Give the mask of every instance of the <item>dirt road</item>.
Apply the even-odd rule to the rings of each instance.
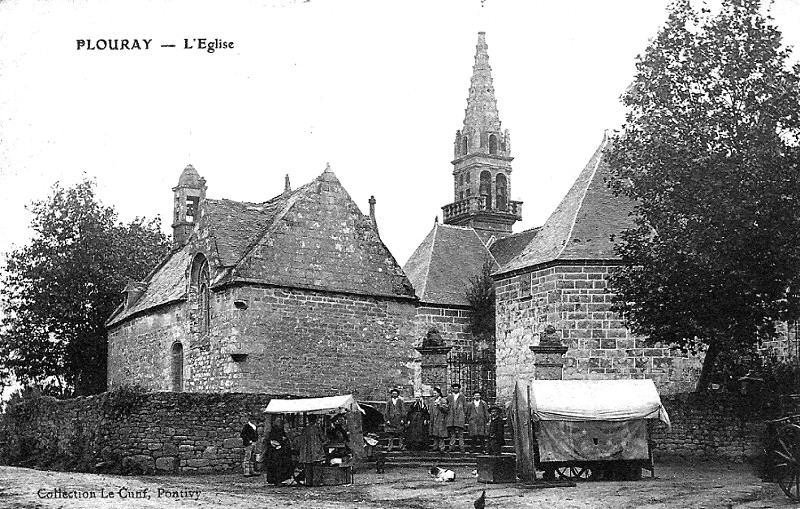
[[[747,465],[708,463],[685,464],[672,463],[657,465],[657,477],[636,482],[584,482],[573,488],[528,489],[513,485],[480,485],[468,468],[458,469],[455,483],[436,483],[423,468],[394,468],[381,475],[370,472],[357,473],[352,486],[306,488],[300,487],[275,487],[265,484],[263,478],[244,478],[238,475],[180,476],[142,476],[134,477],[42,471],[0,466],[0,508],[19,508],[189,508],[229,509],[234,508],[336,508],[471,509],[476,498],[486,489],[486,507],[578,509],[601,508],[781,508],[795,507],[775,484],[762,483]]]

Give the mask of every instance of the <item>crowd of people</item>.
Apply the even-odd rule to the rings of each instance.
[[[504,426],[500,408],[496,406],[491,407],[483,400],[481,391],[477,390],[472,393],[472,401],[467,401],[459,383],[452,383],[450,393],[445,397],[440,388],[434,387],[434,395],[427,404],[423,399],[415,400],[406,413],[404,402],[397,389],[392,389],[384,411],[385,423],[384,429],[388,437],[387,453],[395,448],[395,441],[400,449],[420,450],[429,449],[441,452],[466,452],[465,441],[465,430],[470,439],[470,451],[474,453],[493,454],[500,454],[504,441]]]
[[[384,430],[388,439],[386,452],[391,452],[396,447],[419,451],[428,449],[440,452],[466,452],[465,433],[470,438],[470,452],[499,455],[504,444],[504,426],[499,407],[488,405],[478,390],[474,391],[470,402],[461,391],[461,385],[455,382],[446,398],[440,388],[436,387],[432,398],[415,400],[407,409],[398,389],[392,389],[384,410]],[[286,431],[284,419],[279,415],[273,417],[265,437],[259,439],[258,424],[264,421],[264,415],[252,415],[240,432],[244,451],[243,472],[246,477],[265,473],[268,483],[277,484],[302,479],[303,471],[315,464],[339,464],[353,456],[345,414],[321,418],[311,413],[305,419],[303,428]],[[364,438],[368,456],[378,444],[377,436],[369,435]]]

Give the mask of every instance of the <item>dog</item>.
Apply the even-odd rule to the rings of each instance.
[[[451,470],[433,466],[429,471],[432,476],[434,476],[437,481],[444,482],[454,482],[455,478],[455,472]]]

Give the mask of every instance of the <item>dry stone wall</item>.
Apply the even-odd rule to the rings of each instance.
[[[243,451],[239,434],[249,415],[264,408],[271,398],[263,394],[209,394],[167,393],[131,394],[117,400],[112,392],[101,395],[64,400],[42,397],[26,399],[12,406],[1,422],[0,458],[3,463],[74,470],[148,473],[199,473],[222,472],[240,469]]]
[[[756,400],[734,394],[713,392],[707,394],[689,393],[662,397],[662,403],[669,414],[672,426],[670,430],[662,423],[653,426],[651,434],[657,462],[660,457],[680,457],[690,459],[717,459],[738,461],[753,460],[763,455],[765,431],[765,421],[771,413],[770,400],[766,399]]]

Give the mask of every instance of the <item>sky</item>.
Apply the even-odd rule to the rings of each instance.
[[[618,99],[634,76],[635,60],[666,19],[667,0],[596,0],[545,1],[479,0],[401,1],[347,0],[102,2],[97,0],[45,1],[0,1],[0,254],[28,242],[30,217],[24,205],[47,196],[54,181],[70,186],[86,177],[96,179],[99,200],[116,208],[122,220],[161,216],[166,233],[170,231],[173,189],[183,168],[190,162],[207,181],[209,197],[262,202],[282,192],[286,173],[295,188],[323,173],[327,162],[364,213],[373,194],[381,238],[402,265],[430,230],[443,205],[453,202],[452,167],[454,135],[462,126],[478,31],[485,31],[502,128],[510,130],[513,156],[510,197],[525,202],[515,232],[543,224],[602,140],[604,131],[620,128],[625,112]],[[776,0],[772,12],[788,43],[800,48],[800,0]],[[79,40],[151,39],[149,50],[116,51],[77,49]],[[232,42],[234,47],[210,52],[196,49],[198,38]],[[194,48],[184,49],[186,38]]]

